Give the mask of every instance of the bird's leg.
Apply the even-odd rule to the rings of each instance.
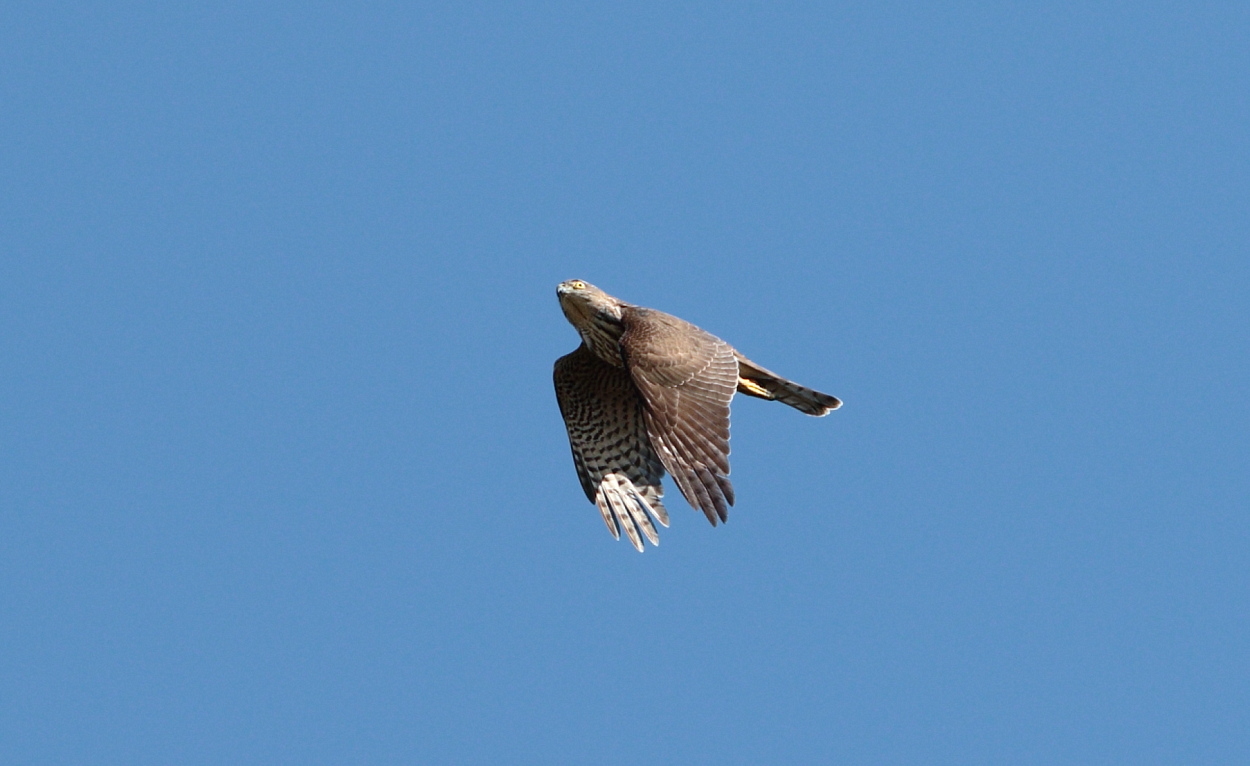
[[[737,390],[742,393],[770,400],[775,399],[774,395],[752,380],[739,375],[737,383]]]

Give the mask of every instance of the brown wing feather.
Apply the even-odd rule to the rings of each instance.
[[[728,508],[734,501],[733,487],[729,480],[729,405],[738,383],[738,363],[731,345],[685,321],[659,311],[632,306],[625,309],[622,318],[625,329],[620,342],[629,372],[645,403],[643,413],[652,444],[688,502],[697,509],[703,511],[712,524],[726,520]]]
[[[640,552],[644,547],[638,530],[653,544],[658,545],[658,536],[647,513],[664,526],[668,526],[668,514],[661,500],[664,468],[650,442],[643,415],[643,402],[627,372],[603,362],[583,345],[556,361],[553,378],[559,406],[566,425],[576,469],[586,495],[599,509],[610,532],[618,539],[622,529]]]

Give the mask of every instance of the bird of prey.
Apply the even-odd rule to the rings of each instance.
[[[554,380],[558,403],[568,432],[575,467],[586,495],[599,509],[611,534],[618,540],[622,529],[637,550],[643,551],[642,535],[655,546],[659,540],[651,518],[667,528],[670,519],[662,502],[661,480],[666,469],[692,507],[703,512],[713,526],[727,520],[727,510],[735,501],[728,474],[730,402],[735,392],[784,403],[808,415],[822,416],[842,405],[840,400],[789,381],[748,360],[726,342],[681,319],[659,311],[628,304],[583,281],[571,280],[558,284],[557,292],[562,311],[581,336],[581,346],[555,363]]]

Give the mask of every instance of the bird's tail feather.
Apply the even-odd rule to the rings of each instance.
[[[838,398],[808,388],[781,377],[739,355],[739,377],[737,391],[752,396],[781,402],[812,416],[822,416],[841,407],[842,403]]]

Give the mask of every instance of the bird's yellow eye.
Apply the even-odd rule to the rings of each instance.
[[[583,289],[586,287],[586,283],[580,280],[574,280],[569,284],[575,289]]]

